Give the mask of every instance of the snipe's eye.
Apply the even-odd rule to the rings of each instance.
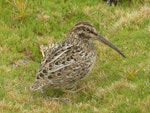
[[[85,29],[86,32],[90,32],[90,29],[88,28]]]

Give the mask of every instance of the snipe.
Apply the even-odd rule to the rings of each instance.
[[[91,69],[93,64],[94,64],[96,57],[96,53],[93,42],[96,39],[101,41],[102,42],[115,50],[124,57],[126,56],[115,46],[107,40],[100,35],[92,24],[88,22],[84,21],[80,21],[73,27],[67,35],[67,39],[62,43],[60,44],[56,44],[50,48],[48,47],[42,51],[43,55],[43,59],[40,66],[39,70],[37,74],[35,82],[30,86],[31,91],[32,90],[36,90],[40,89],[41,90],[45,87],[47,86],[56,89],[71,89],[75,87],[77,82],[83,78],[88,74]]]

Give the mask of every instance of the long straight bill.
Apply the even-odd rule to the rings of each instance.
[[[117,47],[107,40],[100,35],[98,35],[98,39],[102,42],[110,47],[115,50],[125,58],[126,58],[126,57],[121,50],[120,51]]]

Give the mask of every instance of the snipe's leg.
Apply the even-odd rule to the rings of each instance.
[[[48,96],[44,93],[43,89],[41,87],[41,90],[40,90],[43,97],[46,98],[53,100],[60,101],[66,101],[64,102],[69,101],[71,100],[68,98],[60,98]]]
[[[86,86],[84,86],[80,88],[77,89],[76,85],[75,84],[71,90],[63,89],[62,91],[67,93],[71,93],[74,94],[84,89]]]

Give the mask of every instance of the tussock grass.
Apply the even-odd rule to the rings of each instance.
[[[112,112],[119,113],[123,112],[136,113],[149,113],[150,109],[149,105],[150,105],[150,55],[150,4],[149,0],[143,0],[121,1],[119,5],[115,7],[114,6],[110,7],[103,1],[96,0],[94,1],[87,1],[71,0],[57,1],[11,0],[0,1],[0,75],[0,113],[7,113],[59,113],[108,113]],[[42,56],[40,49],[40,45],[51,45],[56,42],[60,42],[64,40],[67,33],[75,23],[80,20],[84,20],[91,21],[100,33],[102,35],[113,43],[125,53],[128,58],[124,59],[113,50],[97,41],[94,41],[97,53],[97,59],[93,68],[89,75],[78,84],[79,88],[86,86],[83,90],[75,94],[67,93],[62,93],[61,91],[49,90],[47,93],[54,96],[57,95],[61,97],[67,97],[72,100],[68,102],[59,102],[43,98],[40,92],[31,92],[29,89],[30,84],[34,81]]]
[[[10,1],[12,0],[6,0],[7,3],[11,5],[14,9],[12,13],[12,17],[15,19],[20,20],[22,20],[28,16],[27,10],[28,6],[28,0],[16,0]]]

